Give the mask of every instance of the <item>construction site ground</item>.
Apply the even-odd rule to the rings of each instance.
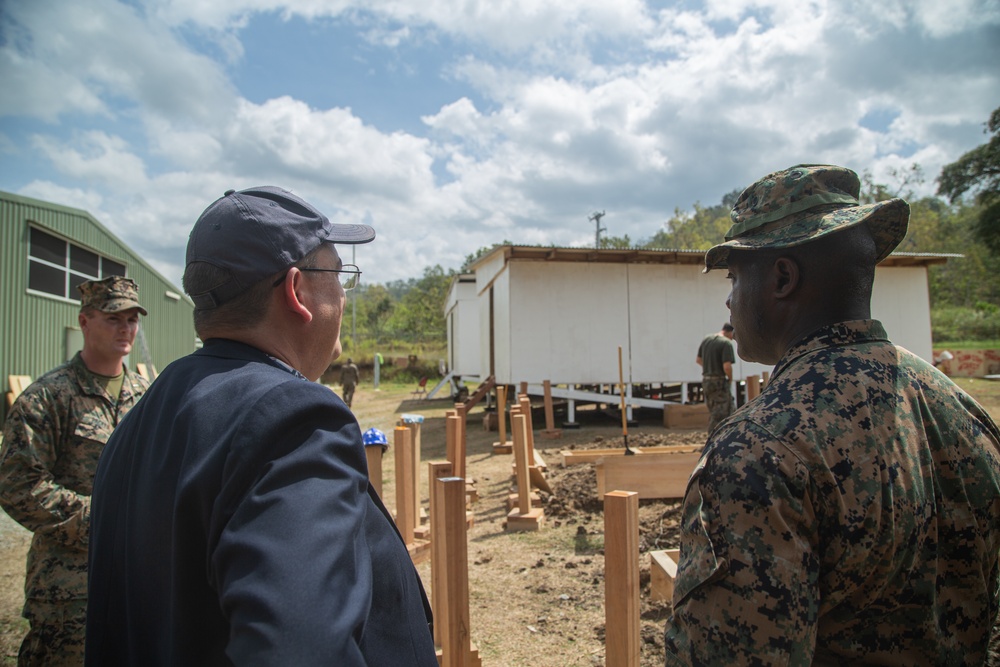
[[[498,433],[483,428],[484,402],[475,407],[467,417],[467,467],[480,498],[472,506],[475,521],[468,534],[471,636],[485,667],[562,667],[605,664],[604,607],[603,504],[597,499],[595,471],[589,463],[562,468],[560,450],[567,449],[622,447],[622,425],[615,413],[578,409],[579,429],[562,428],[559,439],[543,439],[544,417],[540,408],[534,414],[535,446],[548,465],[547,479],[554,493],[543,495],[546,521],[539,532],[506,532],[507,497],[512,490],[512,455],[492,453]],[[384,430],[392,443],[393,428],[404,413],[423,414],[421,458],[422,502],[427,503],[426,461],[445,459],[445,411],[453,407],[449,398],[411,399],[412,387],[361,385],[355,395],[353,408],[363,429],[373,426]],[[649,601],[649,550],[677,547],[680,500],[640,500],[641,636],[642,667],[663,665],[663,626],[669,614],[669,603]],[[31,535],[0,512],[0,665],[15,665],[17,649],[27,626],[21,615],[25,558]],[[703,443],[707,434],[702,430],[665,429],[659,412],[645,410],[637,413],[637,422],[629,425],[629,445],[636,447]],[[959,379],[961,386],[978,398],[996,419],[1000,419],[1000,382]],[[383,467],[385,503],[395,508],[393,449],[387,451]],[[424,563],[418,567],[426,587],[430,589],[430,564]],[[998,656],[994,653],[990,664],[1000,666]]]

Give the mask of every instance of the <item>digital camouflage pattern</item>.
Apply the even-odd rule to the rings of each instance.
[[[725,377],[703,377],[702,384],[705,402],[708,409],[709,416],[708,433],[712,432],[716,426],[733,413],[734,409],[734,401],[731,391],[731,381]]]
[[[729,252],[733,249],[753,250],[796,246],[864,222],[868,223],[878,251],[876,263],[888,256],[906,234],[910,205],[898,198],[866,205],[859,205],[860,180],[853,170],[831,165],[798,165],[767,175],[749,187],[741,194],[730,214],[733,224],[726,236],[726,242],[713,247],[705,254],[705,271],[726,267]]]
[[[732,341],[719,332],[705,337],[700,344],[697,355],[701,360],[703,374],[702,387],[705,401],[709,414],[708,432],[711,433],[718,424],[734,411],[734,402],[731,390],[731,382],[725,373],[724,362],[735,363],[735,356]]]
[[[66,615],[65,606],[85,612],[90,498],[98,458],[114,427],[147,389],[147,381],[127,368],[118,400],[113,400],[77,354],[72,360],[43,375],[18,397],[5,420],[0,458],[0,504],[11,517],[33,533],[26,569],[24,616],[32,622],[32,633],[44,635],[33,640],[42,647],[54,641],[67,641],[68,650],[79,650],[82,664],[83,624],[77,623],[77,636],[67,639],[64,635],[73,633],[62,619],[47,627],[47,619]],[[33,641],[29,636],[23,650]]]
[[[100,280],[86,281],[77,286],[81,296],[81,308],[93,308],[104,313],[115,313],[134,308],[139,310],[144,316],[148,314],[138,301],[138,285],[131,279],[118,276],[111,276]]]
[[[808,664],[983,665],[990,629],[998,609],[998,552],[1000,548],[1000,431],[982,408],[930,364],[889,342],[879,321],[863,320],[825,327],[794,344],[785,354],[759,397],[743,406],[712,435],[688,486],[683,506],[680,564],[665,638],[667,665]]]

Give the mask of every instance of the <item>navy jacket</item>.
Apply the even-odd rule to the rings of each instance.
[[[382,503],[369,486],[360,429],[352,413],[334,393],[252,347],[226,340],[209,340],[204,348],[169,365],[111,436],[99,462],[92,499],[86,665],[296,665],[436,666],[427,600],[412,561]]]

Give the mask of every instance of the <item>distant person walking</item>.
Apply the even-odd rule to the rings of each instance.
[[[734,327],[727,321],[718,333],[712,334],[703,339],[698,350],[696,361],[702,367],[703,375],[702,385],[706,404],[709,411],[709,423],[708,430],[710,434],[717,425],[734,411],[734,402],[731,390],[733,376],[732,365],[736,359],[732,342]]]
[[[343,399],[347,406],[351,408],[354,393],[359,380],[359,370],[351,358],[347,358],[347,363],[342,366],[340,376],[340,382],[343,388]]]
[[[14,403],[3,427],[3,448],[0,457],[0,505],[16,521],[34,533],[28,555],[23,613],[31,625],[18,653],[19,666],[83,665],[87,595],[88,539],[92,489],[98,458],[116,425],[147,389],[147,381],[124,366],[123,359],[131,352],[140,316],[148,313],[138,302],[138,287],[131,279],[115,276],[80,284],[81,302],[78,320],[84,341],[82,350],[67,362],[46,373],[23,392]]]

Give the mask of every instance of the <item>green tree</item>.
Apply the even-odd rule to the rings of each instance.
[[[384,342],[388,321],[394,310],[394,300],[385,286],[379,284],[363,285],[358,287],[357,301],[358,321],[364,336],[378,343]]]
[[[973,225],[976,238],[987,246],[993,254],[1000,255],[1000,106],[992,112],[983,133],[994,135],[986,143],[966,153],[956,161],[944,167],[938,179],[938,194],[946,196],[953,203],[967,192],[975,193],[975,200],[982,207]]]
[[[407,281],[392,318],[391,325],[394,334],[405,340],[413,342],[443,341],[446,334],[444,314],[443,310],[452,278],[455,274],[454,270],[445,271],[439,264],[432,267],[426,267],[421,278]]]
[[[732,223],[729,214],[735,200],[731,193],[723,198],[723,203],[709,207],[705,207],[695,202],[693,213],[683,212],[676,208],[674,214],[654,236],[643,245],[647,248],[684,249],[707,249],[723,240]]]
[[[494,250],[495,248],[506,245],[513,245],[513,243],[505,239],[501,242],[492,244],[491,246],[483,246],[473,253],[467,255],[459,272],[465,273],[469,272],[470,268],[474,263]]]
[[[611,236],[604,236],[600,238],[600,248],[609,249],[628,249],[633,247],[629,237],[627,234],[621,237]]]

